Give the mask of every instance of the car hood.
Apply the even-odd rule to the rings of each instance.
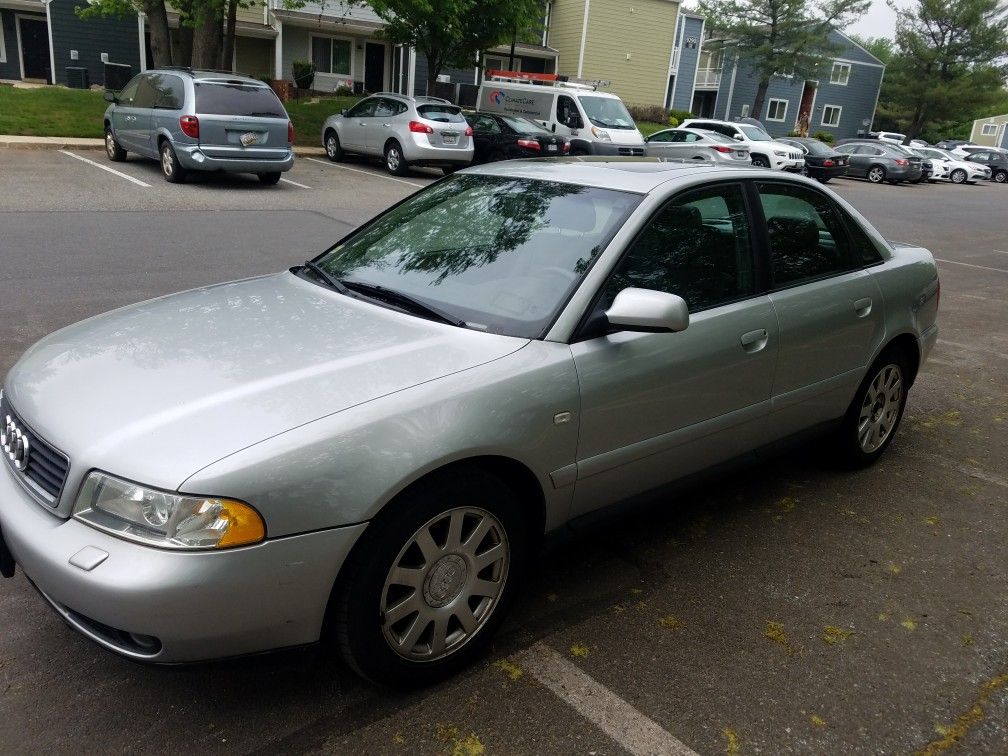
[[[341,410],[502,357],[529,343],[524,339],[493,335],[437,323],[340,295],[288,272],[193,290],[120,309],[57,331],[31,347],[8,374],[5,392],[13,407],[39,435],[68,455],[75,470],[93,467],[156,486],[174,488],[203,466],[272,436]]]

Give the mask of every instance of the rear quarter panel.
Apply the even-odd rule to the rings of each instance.
[[[869,269],[882,291],[885,303],[887,343],[900,334],[912,334],[918,341],[921,365],[925,361],[937,336],[937,316],[939,285],[937,266],[930,250],[915,246],[895,243],[891,246],[892,256],[881,264]]]

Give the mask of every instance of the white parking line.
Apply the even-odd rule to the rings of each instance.
[[[306,157],[303,159],[331,167],[367,175],[374,177],[381,178],[401,183],[420,188],[427,186],[425,185],[416,183],[370,171],[353,168],[328,161],[321,160],[311,157]]]
[[[1008,270],[997,268],[949,260],[945,259],[935,258],[937,262],[952,264],[984,270],[1003,273],[1008,273]]]
[[[311,189],[311,187],[305,185],[282,177],[281,176],[280,181],[282,182],[293,185],[300,188],[307,189]]]
[[[996,249],[995,249],[991,251],[1002,254],[1008,254],[1008,251]]]
[[[598,727],[624,749],[637,756],[698,756],[695,752],[621,698],[589,676],[547,645],[538,642],[519,656],[521,666],[529,670],[534,677],[587,720]]]
[[[126,174],[94,161],[81,156],[69,151],[60,149],[59,152],[66,155],[120,177],[142,187],[150,188],[150,185]]]

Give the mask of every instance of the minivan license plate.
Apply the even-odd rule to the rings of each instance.
[[[258,140],[258,135],[252,132],[248,132],[241,135],[240,140],[242,145],[246,147],[256,143]]]

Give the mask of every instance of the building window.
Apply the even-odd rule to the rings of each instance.
[[[821,126],[838,127],[840,122],[842,107],[834,105],[824,105]]]
[[[982,136],[996,136],[997,134],[998,124],[989,123],[987,124],[983,124],[982,129]]]
[[[312,36],[311,41],[312,60],[318,72],[351,77],[351,65],[352,45],[351,40]]]
[[[5,31],[3,25],[3,18],[0,14],[0,63],[5,63],[7,60],[6,56],[5,41]]]
[[[484,70],[490,70],[513,71],[519,72],[522,70],[520,57],[516,55],[514,59],[514,66],[509,68],[508,63],[510,57],[489,56],[484,57]]]
[[[850,64],[837,62],[834,62],[829,83],[844,86],[848,84],[851,68]]]
[[[748,117],[750,108],[749,104],[744,104],[742,105],[741,114],[740,118],[741,117],[743,118]]]
[[[788,105],[787,100],[771,98],[769,101],[767,113],[767,120],[781,122],[785,121]]]

